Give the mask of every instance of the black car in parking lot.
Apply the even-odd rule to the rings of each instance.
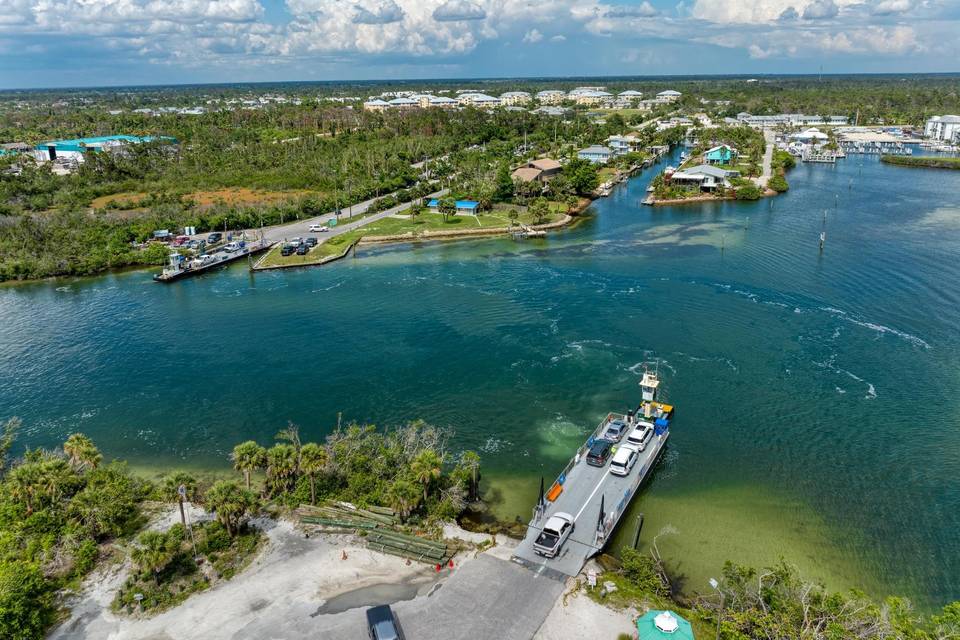
[[[284,245],[281,249],[281,256],[287,257],[293,254],[295,250],[294,246],[288,245]]]
[[[318,241],[316,237],[311,236],[306,238],[305,242],[310,248],[317,246],[318,242]]]
[[[310,248],[306,243],[301,243],[296,249],[296,254],[302,256],[307,254]]]
[[[386,605],[381,605],[367,609],[366,614],[369,637],[373,640],[405,640],[398,621],[390,606]]]

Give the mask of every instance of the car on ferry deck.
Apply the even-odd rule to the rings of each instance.
[[[558,555],[564,543],[574,529],[574,519],[570,514],[559,512],[549,518],[534,543],[534,552],[548,558],[552,558]]]
[[[654,426],[648,422],[638,422],[636,428],[627,436],[626,443],[635,447],[640,452],[644,451],[646,447],[649,443],[654,433]]]
[[[609,422],[601,438],[613,442],[619,442],[628,429],[628,425],[623,420],[615,419]]]
[[[607,460],[610,456],[613,444],[610,440],[599,439],[594,441],[590,447],[586,457],[587,464],[592,466],[601,467],[605,466]]]
[[[625,444],[618,448],[611,461],[609,470],[611,474],[621,476],[627,476],[631,472],[639,457],[637,450],[633,447]]]

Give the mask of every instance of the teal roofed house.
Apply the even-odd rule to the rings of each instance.
[[[736,160],[738,153],[736,149],[728,145],[724,144],[713,147],[705,153],[705,160],[707,164],[729,164]]]
[[[62,159],[82,161],[85,153],[115,149],[130,144],[138,144],[147,142],[160,141],[172,144],[178,143],[175,138],[167,136],[152,136],[113,135],[109,136],[90,137],[43,142],[35,146],[35,154],[38,160],[52,160]]]
[[[637,620],[638,640],[696,640],[690,623],[683,618],[671,611],[650,610]]]

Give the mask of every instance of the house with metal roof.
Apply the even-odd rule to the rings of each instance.
[[[389,108],[394,108],[407,109],[419,106],[419,102],[411,98],[405,97],[398,97],[388,101]]]
[[[390,107],[389,103],[381,99],[373,99],[364,102],[363,109],[369,111],[382,111],[387,109]]]
[[[666,90],[658,93],[656,97],[660,100],[669,101],[674,101],[679,99],[683,95],[679,92],[674,90]]]
[[[530,93],[523,91],[512,91],[503,93],[499,97],[501,105],[514,106],[521,105],[529,103],[532,99]]]
[[[642,98],[643,95],[642,92],[634,90],[626,90],[618,93],[618,98],[631,100],[636,99]]]
[[[482,108],[491,108],[500,106],[501,102],[499,98],[480,93],[473,92],[471,93],[463,93],[458,96],[458,101],[461,106],[472,106]]]
[[[729,164],[738,158],[738,150],[729,145],[725,144],[720,144],[706,151],[704,155],[706,163],[711,165],[724,164]]]
[[[476,215],[479,207],[479,202],[470,200],[457,200],[455,202],[456,214],[472,215]],[[426,204],[427,208],[435,213],[439,212],[439,205],[440,199],[432,198]]]
[[[679,171],[668,168],[664,175],[667,182],[672,185],[687,186],[694,186],[705,192],[711,192],[720,187],[727,188],[731,186],[730,179],[740,175],[738,171],[721,169],[707,164],[702,164]]]
[[[615,155],[613,150],[608,147],[601,145],[592,145],[592,146],[579,150],[577,154],[578,159],[585,160],[595,164],[605,164]]]
[[[566,99],[566,93],[559,90],[545,90],[537,93],[535,97],[541,104],[550,105],[560,104],[562,101]]]

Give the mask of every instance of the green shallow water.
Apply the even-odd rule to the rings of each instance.
[[[727,558],[761,565],[784,556],[837,588],[858,585],[878,594],[905,593],[925,607],[960,598],[960,403],[956,395],[960,349],[960,175],[905,169],[853,157],[834,166],[802,166],[790,173],[791,192],[773,200],[650,209],[638,205],[650,175],[642,175],[592,207],[589,221],[540,241],[486,240],[360,251],[360,256],[320,269],[251,274],[241,265],[169,286],[154,284],[146,271],[0,288],[0,416],[19,415],[25,420],[24,444],[52,446],[77,429],[92,435],[106,452],[145,467],[224,466],[232,444],[251,437],[266,442],[291,419],[309,439],[327,434],[338,416],[388,425],[417,417],[456,429],[455,447],[479,450],[495,512],[503,518],[528,517],[541,475],[549,482],[605,412],[635,405],[642,367],[659,362],[666,398],[678,407],[667,452],[615,543],[632,540],[634,514],[645,513],[644,542],[668,524],[678,532],[661,538],[663,551],[691,588],[701,588]],[[822,255],[816,248],[826,209],[827,246]]]

